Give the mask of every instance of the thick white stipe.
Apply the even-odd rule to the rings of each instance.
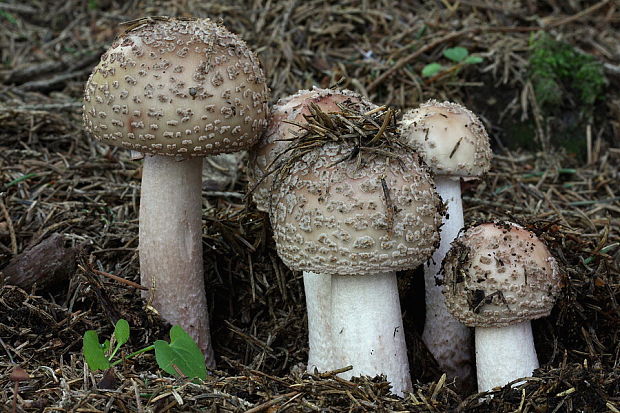
[[[404,391],[411,391],[412,387],[407,356],[396,276],[394,271],[372,275],[350,276],[332,276],[332,335],[334,340],[335,358],[334,362],[337,368],[352,365],[353,369],[342,374],[344,378],[362,375],[370,375],[385,374],[392,385],[393,393],[402,396]]]
[[[531,322],[527,321],[504,327],[475,327],[476,366],[479,391],[487,391],[497,386],[502,386],[518,378],[531,376],[533,372],[539,365],[532,335]]]
[[[433,253],[432,259],[424,266],[426,313],[425,325],[422,337],[424,342],[437,361],[439,365],[449,378],[459,377],[463,380],[467,380],[472,374],[472,343],[471,330],[451,315],[446,308],[444,296],[441,291],[442,287],[436,285],[435,278],[439,276],[443,259],[450,248],[450,244],[457,236],[464,224],[460,182],[460,178],[439,175],[434,178],[437,192],[447,206],[447,214],[444,218],[441,230],[441,239],[439,248]]]

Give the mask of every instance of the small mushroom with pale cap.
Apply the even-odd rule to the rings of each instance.
[[[13,392],[14,394],[12,406],[12,411],[15,412],[17,411],[17,402],[19,390],[19,383],[24,381],[28,381],[30,379],[30,375],[21,367],[16,365],[12,369],[9,375],[9,379],[14,382]]]
[[[476,367],[479,391],[487,391],[497,386],[502,386],[521,377],[529,377],[539,365],[534,345],[530,320],[549,315],[559,289],[560,277],[557,263],[543,242],[533,233],[514,223],[486,223],[468,229],[454,241],[443,263],[444,280],[443,291],[448,309],[454,317],[466,325],[475,328]]]
[[[330,275],[330,291],[326,305],[328,333],[322,335],[323,343],[310,343],[310,362],[320,371],[335,370],[351,364],[353,369],[339,375],[345,378],[355,376],[385,374],[394,394],[401,395],[412,388],[406,349],[395,271],[414,267],[429,258],[438,241],[437,229],[440,221],[441,203],[434,190],[429,171],[414,152],[402,148],[394,150],[393,158],[379,151],[362,152],[361,168],[351,155],[355,149],[353,142],[329,142],[307,153],[293,164],[274,187],[271,216],[277,250],[284,263],[294,270]]]
[[[104,54],[88,80],[85,89],[83,118],[87,132],[101,142],[146,154],[142,176],[139,231],[141,283],[150,289],[145,295],[149,302],[168,322],[180,325],[195,339],[205,354],[208,365],[213,367],[214,361],[210,340],[203,274],[201,216],[202,212],[201,175],[204,156],[238,151],[250,146],[259,136],[266,125],[268,90],[258,59],[242,40],[222,26],[208,19],[188,19],[158,18],[138,22],[121,35]]]
[[[472,374],[471,351],[471,332],[448,313],[440,287],[436,285],[436,278],[439,278],[441,263],[452,242],[464,225],[460,179],[473,179],[487,172],[490,167],[491,152],[488,136],[484,127],[476,115],[464,107],[455,103],[430,100],[414,110],[408,111],[403,117],[400,128],[403,140],[416,149],[435,174],[435,183],[437,192],[445,203],[447,208],[441,229],[441,241],[431,260],[424,269],[425,285],[426,318],[422,338],[440,366],[450,378],[459,377],[462,384],[468,380]]]

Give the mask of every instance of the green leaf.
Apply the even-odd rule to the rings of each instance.
[[[115,326],[114,335],[117,342],[117,347],[119,347],[127,342],[129,338],[130,328],[128,322],[124,319],[119,319]]]
[[[17,24],[17,19],[10,13],[3,10],[0,10],[0,16],[3,17],[11,23],[15,25]]]
[[[453,48],[449,48],[444,50],[443,55],[447,58],[453,61],[458,63],[464,60],[469,54],[468,50],[462,47],[455,47]]]
[[[106,346],[105,343],[100,344],[97,332],[93,330],[87,330],[83,337],[83,355],[88,365],[91,370],[103,370],[109,368],[110,364],[105,355]],[[109,348],[109,342],[107,339],[106,341]]]
[[[157,340],[154,344],[156,361],[161,369],[174,376],[180,376],[179,372],[191,379],[196,378],[205,379],[207,374],[204,356],[195,342],[180,326],[176,325],[170,329],[170,343],[162,340]]]
[[[122,345],[128,341],[129,337],[129,332],[130,330],[128,322],[124,319],[120,319],[116,324],[113,336],[116,342],[114,350],[108,359],[112,360]]]
[[[429,77],[433,76],[438,73],[442,70],[442,66],[438,63],[431,63],[427,65],[422,69],[422,76],[425,77]]]
[[[483,60],[483,58],[479,56],[468,56],[464,61],[465,64],[474,64],[481,63]]]

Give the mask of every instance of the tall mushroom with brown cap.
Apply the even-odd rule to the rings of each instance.
[[[326,114],[340,112],[343,104],[364,112],[378,107],[357,93],[347,90],[324,89],[315,87],[311,90],[301,90],[290,96],[280,99],[272,108],[266,133],[250,153],[248,178],[254,202],[259,210],[269,212],[272,206],[272,194],[274,190],[274,171],[288,158],[287,150],[295,137],[303,133],[307,118],[311,113],[310,108],[313,104]],[[327,274],[319,274],[309,271],[303,271],[303,278],[307,307],[309,347],[308,371],[312,372],[316,369],[323,371],[330,369],[333,364],[332,359],[333,345],[331,337],[331,276]]]
[[[426,318],[422,338],[442,369],[452,378],[458,377],[466,381],[471,375],[471,332],[448,313],[440,287],[436,285],[436,280],[440,275],[441,263],[452,241],[463,227],[464,223],[461,195],[460,179],[472,179],[486,173],[490,167],[491,152],[488,136],[484,127],[476,115],[461,105],[454,103],[431,100],[417,108],[406,113],[403,117],[400,129],[404,140],[416,149],[435,174],[435,183],[437,192],[446,204],[447,209],[441,229],[441,241],[439,247],[433,254],[432,259],[424,268],[425,278]]]
[[[429,258],[438,241],[437,229],[440,221],[440,201],[434,190],[427,168],[413,151],[401,144],[376,148],[359,146],[360,141],[345,139],[347,122],[334,127],[337,117],[332,117],[313,131],[329,130],[329,137],[321,145],[303,153],[276,174],[274,188],[271,217],[278,254],[290,269],[331,275],[328,325],[329,333],[323,336],[331,341],[320,349],[309,348],[320,370],[332,370],[352,364],[353,369],[341,375],[346,378],[354,376],[385,374],[395,394],[401,395],[411,389],[411,385],[395,271],[413,267]],[[310,131],[300,142],[317,142]],[[298,148],[307,148],[303,143]],[[328,353],[321,353],[327,347]]]
[[[146,154],[143,167],[139,230],[141,283],[149,288],[145,296],[167,321],[181,326],[191,334],[204,352],[209,366],[214,364],[209,333],[207,308],[203,275],[201,213],[201,173],[204,156],[242,150],[253,143],[266,125],[268,90],[258,59],[243,41],[223,27],[208,19],[184,19],[158,18],[141,20],[120,36],[103,56],[88,80],[85,89],[83,118],[87,132],[99,141]]]
[[[449,311],[464,324],[475,328],[476,365],[479,391],[487,391],[497,386],[502,386],[518,378],[530,376],[539,365],[534,345],[530,320],[547,316],[553,307],[560,282],[558,265],[543,242],[531,232],[513,223],[487,223],[470,228],[454,241],[443,263],[444,280],[443,291]]]

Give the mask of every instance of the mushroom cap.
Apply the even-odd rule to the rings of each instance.
[[[119,36],[101,59],[86,83],[83,116],[86,129],[96,140],[149,154],[189,157],[239,151],[255,142],[266,125],[268,90],[258,59],[242,40],[222,26],[208,19],[162,19],[145,22]]]
[[[435,100],[430,100],[416,109],[407,111],[402,118],[400,128],[403,139],[417,151],[436,174],[470,178],[482,175],[489,170],[492,153],[487,133],[482,123],[476,115],[466,108],[456,103],[446,102],[441,103]]]
[[[355,160],[345,160],[354,149],[352,144],[328,143],[304,155],[277,184],[278,191],[274,193],[271,217],[278,254],[290,269],[326,274],[353,275],[366,275],[412,268],[429,258],[439,242],[438,228],[441,221],[442,204],[435,190],[428,170],[415,153],[397,148],[397,159],[373,152],[363,157],[362,166],[358,168]],[[389,209],[385,194],[389,196]]]
[[[446,299],[446,306],[453,316],[466,325],[472,327],[500,327],[543,317],[549,315],[559,290],[560,276],[557,263],[543,242],[533,233],[516,224],[508,223],[487,223],[470,228],[452,243],[452,247],[443,261],[443,292]]]
[[[296,94],[280,99],[272,108],[268,126],[265,134],[250,152],[248,175],[250,189],[257,185],[252,194],[258,209],[265,212],[269,211],[273,180],[271,175],[264,176],[271,169],[273,161],[290,145],[286,140],[294,137],[296,133],[302,132],[302,128],[290,123],[305,124],[304,115],[310,115],[309,107],[311,103],[320,107],[323,112],[340,112],[339,104],[358,104],[357,109],[369,110],[377,107],[358,94],[349,90],[322,89],[315,87],[311,90],[300,90]]]

